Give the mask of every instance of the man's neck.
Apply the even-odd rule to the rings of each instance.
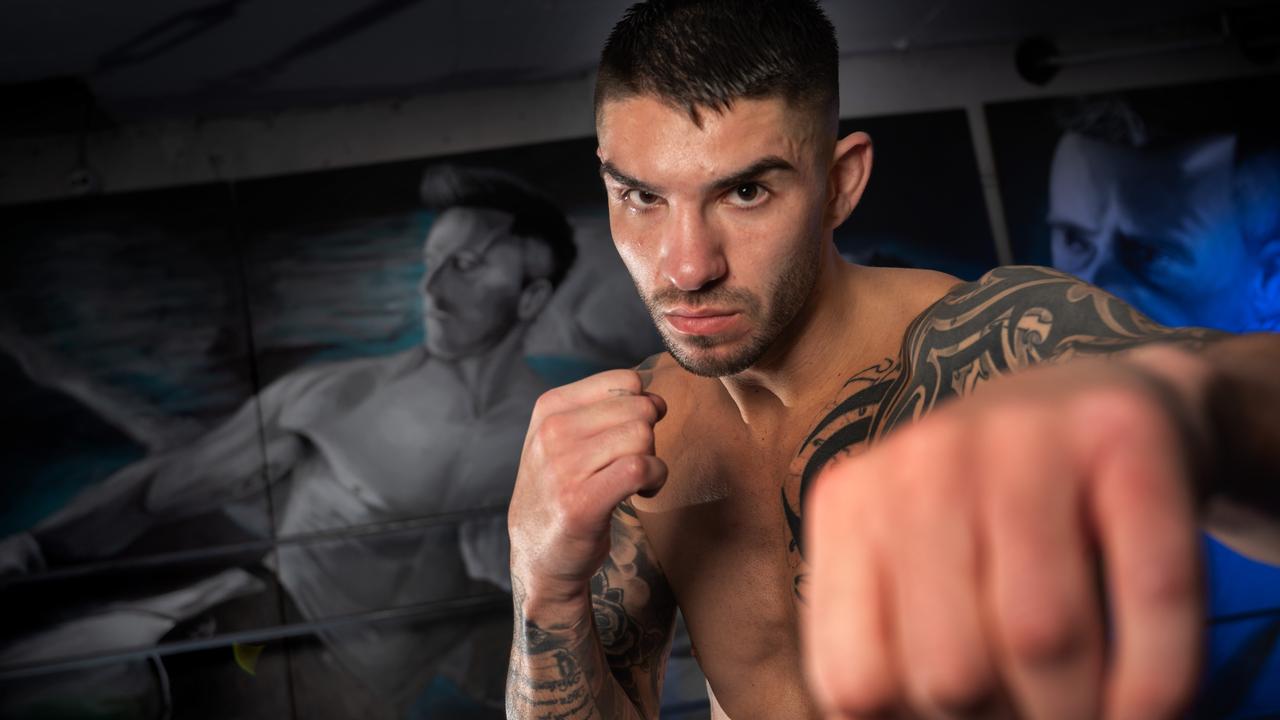
[[[828,244],[818,277],[806,303],[792,322],[757,363],[742,373],[720,379],[736,404],[743,419],[749,425],[786,421],[795,411],[805,411],[812,403],[824,401],[827,394],[823,390],[846,380],[850,363],[867,350],[869,343],[860,336],[865,327],[857,319],[861,311],[856,278],[858,268],[846,262],[838,255],[833,244]]]
[[[524,367],[524,341],[529,325],[526,321],[516,324],[501,340],[483,352],[455,359],[434,359],[453,368],[457,373],[470,398],[474,415],[481,415],[502,399],[510,383],[523,373],[531,372]]]

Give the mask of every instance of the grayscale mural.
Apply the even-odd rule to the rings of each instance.
[[[662,348],[611,243],[593,139],[584,139],[271,179],[8,208],[3,211],[0,376],[10,406],[0,531],[0,589],[9,612],[0,639],[0,717],[203,718],[498,718],[511,631],[504,514],[530,409],[542,390],[611,367],[631,366]],[[862,204],[835,237],[842,253],[858,262],[929,267],[973,279],[997,263],[963,111],[845,120],[842,129],[870,132],[878,162]],[[686,639],[678,635],[665,685],[664,717],[707,717],[706,691]]]

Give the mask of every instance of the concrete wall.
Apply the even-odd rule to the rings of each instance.
[[[69,197],[77,193],[73,172],[83,164],[94,172],[101,192],[114,193],[233,179],[255,178],[587,136],[593,133],[591,103],[593,78],[586,76],[566,81],[432,95],[253,116],[142,122],[82,137],[64,136],[0,140],[0,206]],[[983,122],[976,110],[987,102],[1229,78],[1265,72],[1225,46],[1069,68],[1044,89],[1021,80],[1014,67],[1013,43],[846,56],[841,65],[842,116],[860,117],[949,108],[968,108],[975,135],[975,147],[984,176],[992,172],[985,158]]]

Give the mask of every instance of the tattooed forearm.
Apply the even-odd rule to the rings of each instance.
[[[638,717],[620,688],[609,676],[608,667],[598,636],[589,617],[582,617],[579,622],[541,626],[524,616],[525,594],[523,584],[513,578],[513,594],[516,622],[507,686],[507,714],[509,718],[537,718],[541,720],[585,720],[601,718],[631,718]]]
[[[669,586],[659,567],[634,510],[626,500],[614,511],[611,552],[600,570],[591,580],[594,621],[602,641],[611,670],[623,689],[645,716],[656,717],[664,668],[672,640],[676,602]]]
[[[675,608],[674,599],[655,561],[633,509],[624,503],[614,512],[611,553],[592,581],[592,611],[574,621],[544,627],[530,620],[524,611],[525,592],[521,583],[513,578],[516,627],[507,686],[507,713],[509,718],[539,718],[571,720],[657,717],[663,667],[670,648]]]

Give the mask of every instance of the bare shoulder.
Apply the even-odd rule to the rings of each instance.
[[[997,377],[1040,364],[1066,362],[1079,357],[1118,355],[1151,343],[1169,343],[1194,348],[1221,337],[1221,333],[1200,328],[1169,328],[1156,323],[1119,298],[1067,274],[1048,268],[1032,266],[1008,266],[995,269],[975,281],[955,285],[916,316],[905,332],[897,362],[903,371],[879,426],[884,432],[928,412],[941,401],[967,394]]]
[[[1039,266],[1005,266],[994,269],[977,280],[957,285],[926,310],[908,333],[907,343],[931,347],[949,347],[954,343],[967,346],[985,338],[984,350],[995,351],[994,343],[1001,343],[1007,365],[1020,367],[1047,361],[1060,361],[1081,355],[1108,355],[1153,342],[1200,343],[1220,334],[1199,328],[1173,328],[1160,325],[1114,295],[1063,272]]]
[[[910,268],[890,268],[864,267],[860,269],[859,282],[864,284],[873,296],[879,299],[877,313],[894,327],[907,327],[915,318],[964,284],[962,280],[946,273]]]
[[[897,291],[909,299],[916,300],[938,299],[964,281],[949,274],[932,270],[909,268],[863,268],[864,272],[870,272],[877,281],[886,285],[888,289]]]

